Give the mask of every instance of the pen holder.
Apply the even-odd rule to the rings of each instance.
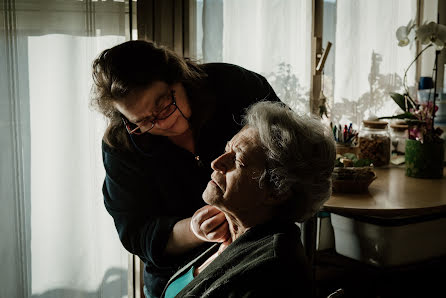
[[[359,148],[358,146],[354,146],[346,145],[342,143],[338,143],[337,141],[336,146],[336,154],[338,154],[342,155],[346,153],[352,153],[356,155],[357,157],[359,154]]]

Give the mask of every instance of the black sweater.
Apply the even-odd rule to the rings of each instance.
[[[207,74],[204,87],[210,94],[209,100],[213,100],[213,108],[208,110],[207,120],[201,125],[196,142],[196,155],[173,144],[165,137],[147,134],[133,138],[135,142],[145,152],[125,152],[114,149],[104,143],[102,144],[103,160],[106,173],[103,189],[105,207],[114,220],[121,242],[128,251],[139,256],[145,264],[144,281],[150,293],[155,296],[159,296],[171,275],[181,266],[206,247],[200,247],[184,255],[176,257],[162,255],[170,233],[177,221],[192,216],[195,211],[203,206],[202,193],[210,179],[211,171],[210,163],[224,151],[225,144],[239,131],[241,116],[246,108],[257,101],[265,99],[272,101],[279,100],[265,78],[260,75],[237,66],[223,63],[202,64],[203,69]],[[193,110],[192,118],[196,107],[192,106]],[[198,155],[200,162],[196,162]]]

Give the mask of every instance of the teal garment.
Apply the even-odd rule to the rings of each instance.
[[[176,296],[179,292],[191,282],[194,278],[193,274],[194,270],[194,266],[192,266],[185,274],[179,277],[174,281],[170,284],[166,290],[165,297],[168,298],[172,298]]]

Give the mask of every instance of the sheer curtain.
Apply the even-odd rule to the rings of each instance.
[[[205,0],[197,2],[198,18],[198,58],[206,62],[224,62],[236,64],[264,75],[273,87],[279,97],[297,111],[304,113],[309,111],[309,98],[311,67],[311,38],[312,0],[306,0]]]
[[[0,246],[0,255],[2,266],[0,281],[0,297],[43,297],[47,298],[84,297],[127,297],[127,254],[120,243],[112,220],[104,208],[101,190],[104,174],[100,149],[105,120],[97,113],[89,109],[88,100],[91,84],[91,62],[100,51],[126,40],[128,9],[124,1],[106,1],[50,0],[44,1],[4,0],[0,9],[1,27],[0,45],[1,49],[0,64],[2,69],[0,77],[1,97],[0,122],[1,144],[0,227],[2,238]]]
[[[404,72],[414,57],[415,51],[415,43],[411,48],[407,47],[402,48],[397,45],[395,34],[398,27],[405,25],[412,19],[416,19],[417,7],[417,0],[378,0],[374,1],[362,0],[324,0],[324,43],[329,40],[334,44],[326,65],[323,85],[325,94],[330,100],[332,120],[337,123],[347,124],[352,121],[354,125],[360,125],[362,120],[374,115],[379,116],[390,116],[397,110],[397,106],[389,96],[389,92],[396,92],[401,91]],[[415,66],[408,73],[408,86],[414,86]]]
[[[396,106],[387,94],[392,91],[401,90],[404,71],[414,56],[415,46],[410,49],[398,47],[395,36],[396,29],[416,17],[417,0],[375,0],[324,0],[323,39],[323,47],[330,40],[333,44],[325,68],[323,83],[323,92],[328,98],[332,120],[336,122],[352,122],[357,125],[364,119],[372,115],[382,116],[391,114],[396,110]],[[311,68],[311,48],[312,0],[202,0],[197,2],[198,17],[197,21],[198,35],[197,56],[205,62],[221,61],[237,64],[262,74],[269,80],[279,97],[295,109],[302,112],[308,112]],[[415,66],[408,72],[408,84],[414,86]]]

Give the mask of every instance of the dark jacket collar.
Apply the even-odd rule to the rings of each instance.
[[[300,235],[300,231],[294,222],[281,220],[272,220],[266,223],[258,225],[250,229],[238,238],[230,245],[212,262],[204,269],[202,273],[192,280],[190,284],[192,286],[198,283],[209,274],[224,270],[221,266],[221,264],[226,264],[231,261],[231,260],[237,252],[243,251],[256,244],[258,239],[272,235],[276,233],[281,233],[296,232]],[[218,250],[220,243],[216,243],[182,268],[173,275],[166,286],[161,297],[164,297],[164,294],[168,286],[177,278],[188,271],[193,266],[199,266]]]

